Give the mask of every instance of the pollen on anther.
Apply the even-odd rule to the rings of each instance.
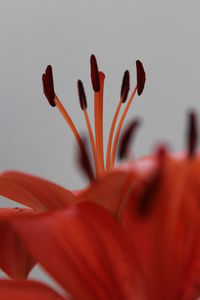
[[[96,57],[92,54],[90,58],[91,74],[91,78],[93,89],[95,92],[99,92],[100,88],[100,84],[99,75],[98,67]]]
[[[146,78],[146,77],[143,65],[141,61],[139,60],[136,61],[137,78],[137,91],[138,95],[141,95],[144,89]]]
[[[130,75],[128,70],[127,69],[124,73],[123,80],[122,79],[121,94],[121,100],[123,104],[126,100],[129,92],[130,86]]]
[[[87,102],[84,88],[83,84],[81,80],[78,80],[77,84],[79,99],[80,105],[82,110],[87,109]]]

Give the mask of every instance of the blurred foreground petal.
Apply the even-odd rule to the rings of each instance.
[[[78,202],[91,202],[100,205],[106,209],[115,216],[117,216],[121,209],[130,191],[129,189],[134,183],[135,175],[132,170],[128,170],[124,169],[119,169],[107,174],[89,186],[89,188],[84,190],[77,194]]]
[[[0,280],[0,299],[3,300],[12,300],[10,299],[19,300],[64,300],[64,298],[59,295],[48,287],[43,284],[39,283],[35,281],[30,281]]]
[[[19,172],[15,171],[8,171],[0,174],[0,195],[39,211],[44,211],[62,208],[66,207],[74,202],[75,198],[73,194],[69,191],[49,181],[32,175]]]
[[[121,300],[130,299],[133,293],[132,274],[132,264],[131,255],[128,242],[121,227],[111,215],[104,209],[94,204],[88,203],[82,203],[65,210],[40,215],[30,218],[14,220],[11,222],[14,228],[27,246],[33,256],[52,276],[55,279],[76,299],[81,300],[92,300],[119,299]]]
[[[21,218],[22,216],[26,216],[30,217],[37,213],[30,209],[1,208],[0,211],[0,267],[6,274],[12,278],[17,279],[22,279],[26,278],[28,274],[34,266],[35,262],[30,256],[28,252],[26,247],[10,224],[9,221],[14,218]]]

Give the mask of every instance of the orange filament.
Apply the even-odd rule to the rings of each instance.
[[[55,95],[55,99],[54,99],[56,106],[57,107],[59,111],[62,115],[67,123],[71,129],[80,147],[82,147],[82,141],[78,132],[74,124],[66,110],[60,101],[56,94]]]
[[[81,151],[82,154],[83,150],[84,149],[85,149],[83,142],[75,126],[68,113],[60,101],[56,94],[54,99],[56,106],[60,112],[71,129],[76,139]],[[91,128],[90,123],[88,123],[90,128],[90,131],[88,128],[89,133],[92,134],[92,132],[92,130],[90,133]],[[87,122],[85,123],[89,122],[89,118],[88,119],[87,111],[86,114]],[[92,135],[93,139],[92,141],[91,137],[90,135],[91,142],[93,142],[94,147],[94,139],[93,135]],[[97,171],[96,159],[95,161],[96,173]],[[94,160],[96,157],[95,152],[94,154]],[[94,180],[93,179],[91,176],[90,181]]]
[[[103,174],[105,172],[104,163],[104,159],[103,140],[103,99],[104,81],[105,77],[104,73],[100,72],[99,73],[100,84],[100,88],[99,92],[94,92],[94,106],[95,126],[95,135],[97,154],[97,159],[99,162],[99,166],[100,164],[102,172],[103,170]]]
[[[91,126],[88,115],[86,108],[83,109],[84,113],[85,119],[87,126],[89,135],[92,148],[94,160],[96,171],[96,173],[97,177],[102,174],[102,169],[100,164],[97,158],[97,154],[96,149],[94,137],[93,135]]]
[[[120,100],[117,107],[112,123],[110,130],[108,142],[107,148],[106,163],[106,170],[109,170],[110,166],[111,150],[112,143],[114,131],[116,123],[121,107],[122,103],[122,99],[120,99]]]
[[[111,159],[111,167],[114,167],[115,156],[116,154],[116,149],[117,145],[120,132],[121,129],[126,116],[130,106],[132,102],[137,90],[137,86],[136,86],[131,95],[129,101],[128,101],[121,118],[119,122],[119,123],[115,136],[113,144]]]

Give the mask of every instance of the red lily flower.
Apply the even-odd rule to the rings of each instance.
[[[169,300],[196,300],[200,295],[200,238],[200,221],[199,217],[200,207],[199,201],[200,181],[199,175],[200,165],[200,156],[196,154],[196,138],[195,121],[193,113],[190,117],[188,141],[188,153],[178,157],[170,155],[162,148],[152,157],[139,160],[132,165],[137,175],[137,180],[132,187],[118,222],[109,211],[93,203],[81,203],[68,209],[34,216],[15,219],[6,222],[24,243],[34,259],[38,261],[41,265],[70,295],[70,299],[83,300],[104,300],[111,299],[130,300],[134,299],[143,300]],[[26,286],[21,284],[20,288],[22,295],[29,295]],[[38,299],[42,299],[42,295],[38,286]],[[4,224],[6,237],[8,227]],[[41,287],[41,292],[45,287]]]
[[[197,140],[197,131],[195,115],[191,113],[189,118],[188,145],[186,154],[175,156],[169,155],[164,148],[160,148],[156,155],[134,162],[132,166],[134,176],[137,178],[129,188],[129,192],[124,203],[124,207],[116,218],[106,209],[90,202],[70,206],[66,209],[40,214],[33,216],[7,219],[0,222],[0,229],[4,238],[10,237],[10,241],[19,238],[27,248],[32,258],[39,262],[44,269],[70,294],[70,299],[83,300],[98,300],[117,299],[124,300],[167,299],[196,300],[200,295],[200,247],[199,236],[200,224],[199,220],[200,158],[196,152]],[[32,299],[32,293],[42,300],[48,297],[59,300],[59,296],[45,286],[32,282],[12,282],[2,281],[0,285],[0,293],[9,299],[12,293],[16,293],[16,299]]]
[[[30,209],[29,214],[37,212],[51,211],[56,209],[67,208],[69,205],[87,201],[96,203],[108,209],[113,215],[117,216],[126,195],[130,181],[129,170],[114,169],[114,163],[116,152],[116,148],[120,131],[126,115],[136,93],[141,96],[145,82],[145,74],[141,61],[136,61],[137,73],[137,83],[126,105],[118,126],[115,137],[113,142],[113,135],[118,115],[122,104],[126,102],[128,95],[130,83],[129,72],[125,71],[122,83],[121,94],[119,103],[112,123],[108,142],[106,162],[106,167],[104,164],[103,141],[103,92],[105,75],[99,71],[95,56],[91,55],[91,77],[94,94],[95,118],[95,139],[93,135],[87,111],[87,102],[83,85],[79,79],[78,84],[78,92],[80,101],[80,105],[84,113],[92,147],[96,174],[94,175],[85,145],[69,115],[60,101],[54,90],[53,76],[51,66],[48,66],[42,77],[44,93],[49,102],[52,106],[56,106],[67,122],[73,133],[77,141],[80,148],[80,158],[82,167],[87,174],[91,182],[89,188],[83,191],[77,192],[72,192],[66,189],[48,181],[31,175],[15,171],[8,171],[0,174],[0,195],[26,206]],[[27,253],[21,252],[20,256],[18,252],[18,240],[15,244],[5,241],[3,237],[1,241],[4,246],[0,251],[0,267],[11,277],[16,279],[26,277],[28,273],[34,265]],[[0,211],[0,219],[10,218],[18,214],[17,210],[9,209],[11,210],[4,210]],[[129,130],[129,136],[137,126],[138,122],[134,121]],[[122,144],[127,145],[128,141]],[[12,253],[12,260],[9,254]],[[21,264],[21,271],[19,269]]]
[[[102,159],[102,141],[101,118],[97,117],[96,126],[96,143],[93,149],[97,180],[88,190],[75,194],[44,181],[17,173],[11,173],[3,174],[2,187],[3,195],[41,211],[68,207],[66,210],[26,217],[3,218],[0,222],[1,237],[6,248],[8,241],[12,241],[12,249],[16,250],[15,240],[26,246],[33,259],[37,261],[71,294],[72,298],[77,300],[108,299],[151,299],[196,299],[200,296],[199,241],[199,192],[200,182],[199,177],[200,159],[196,152],[197,137],[194,114],[190,115],[187,153],[181,157],[170,156],[164,149],[160,149],[155,156],[140,160],[132,164],[110,172],[113,167],[113,157],[115,158],[116,144],[119,134],[117,129],[112,151],[108,151],[106,169]],[[59,299],[58,295],[44,286],[33,282],[12,282],[2,281],[0,285],[0,290],[5,299],[12,296],[10,287],[13,286],[13,291],[18,299],[33,299],[32,294],[41,299]],[[43,76],[44,92],[52,106],[56,105],[70,125],[76,137],[82,153],[82,163],[90,179],[93,180],[94,176],[82,141],[69,117],[54,92],[51,67],[48,67],[46,72]],[[101,81],[103,74],[98,72],[96,61],[93,56],[91,60],[92,70],[92,81],[96,99],[102,99]],[[80,80],[78,86],[81,106],[89,125],[86,110],[87,106],[84,89]],[[120,103],[123,103],[129,87],[127,72],[124,76]],[[102,112],[102,104],[96,101],[98,107],[97,112]],[[131,131],[132,125],[124,137],[125,142]],[[33,188],[35,183],[41,182],[41,188]],[[137,87],[139,95],[143,85],[141,82]],[[68,206],[72,203],[79,203],[84,201],[89,203],[82,203],[75,206]],[[126,152],[126,142],[119,153]],[[118,124],[120,129],[124,119],[124,115]],[[55,198],[57,191],[59,196],[57,202]],[[19,178],[17,185],[13,179]],[[95,203],[101,204],[104,208],[99,207]],[[91,144],[93,145],[94,138],[91,137]],[[89,134],[91,135],[90,126],[88,125]],[[47,190],[53,192],[45,194]]]

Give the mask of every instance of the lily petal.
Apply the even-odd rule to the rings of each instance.
[[[30,209],[19,209],[11,208],[13,209],[2,208],[0,211],[0,268],[10,277],[16,279],[22,279],[26,278],[26,277],[33,267],[35,263],[33,259],[32,259],[27,251],[26,247],[20,239],[17,234],[9,224],[9,220],[15,218],[19,218],[22,216],[27,216],[29,217],[37,213]]]
[[[120,169],[107,174],[92,184],[91,184],[89,188],[77,194],[78,202],[90,202],[95,203],[102,206],[106,209],[116,217],[120,212],[121,209],[125,202],[130,191],[130,187],[134,184],[135,175],[133,170],[125,170],[127,169],[121,170]]]
[[[180,258],[179,261],[182,262],[181,267],[182,265],[181,272],[182,278],[180,292],[181,296],[183,300],[192,299],[198,299],[200,296],[200,218],[199,220],[200,208],[199,196],[200,194],[200,179],[199,175],[200,171],[200,156],[197,156],[196,158],[188,162],[186,167],[187,169],[187,174],[186,181],[184,185],[183,199],[182,210],[182,214],[179,218],[179,231],[177,237],[179,237],[179,249],[178,247],[179,252],[177,251]]]
[[[104,209],[92,203],[82,203],[65,210],[50,213],[21,220],[15,220],[11,222],[12,226],[19,234],[35,259],[76,299],[81,300],[103,300],[112,299],[119,300],[131,299],[133,293],[132,274],[132,260],[128,241],[124,235],[124,231],[114,218]]]
[[[151,299],[162,299],[164,294],[166,299],[195,299],[200,295],[199,291],[200,281],[200,243],[199,239],[200,227],[199,215],[200,211],[199,199],[200,189],[200,182],[199,177],[200,165],[199,161],[190,160],[184,157],[179,159],[171,157],[166,157],[161,168],[161,179],[155,190],[152,189],[145,200],[148,205],[148,209],[141,214],[141,205],[145,191],[147,181],[152,179],[155,169],[146,169],[146,173],[141,174],[141,179],[134,187],[130,196],[123,214],[123,226],[130,235],[134,251],[135,263],[135,269],[140,273],[142,286]],[[155,158],[155,167],[158,165]]]
[[[13,171],[8,171],[0,174],[0,195],[8,198],[12,200],[39,211],[45,211],[49,210],[62,208],[66,207],[71,204],[75,201],[75,197],[70,191],[63,188],[51,182],[41,178],[31,175],[19,172]]]
[[[12,300],[10,299],[19,300],[36,300],[34,299],[41,300],[64,300],[64,298],[59,295],[54,291],[45,285],[35,281],[30,281],[0,280],[0,296],[1,300]]]

